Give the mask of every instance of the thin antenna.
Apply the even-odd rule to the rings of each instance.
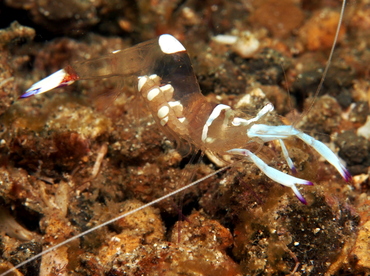
[[[22,262],[5,272],[0,275],[0,276],[4,276],[10,273],[32,261],[33,261],[54,250],[73,241],[94,231],[98,229],[114,222],[132,214],[157,203],[163,200],[181,192],[207,179],[212,176],[217,174],[231,167],[231,165],[228,165],[208,175],[170,193],[148,203],[142,206],[123,214],[85,231],[70,238],[45,250],[38,254]]]
[[[297,122],[305,117],[312,109],[316,102],[318,94],[319,94],[321,90],[332,60],[333,54],[338,40],[339,34],[343,19],[346,2],[346,0],[343,0],[339,19],[334,39],[329,56],[328,61],[326,65],[322,76],[320,82],[314,95],[313,101],[311,103],[309,108],[304,112],[300,115],[299,120],[298,120],[292,125],[294,126]]]
[[[288,85],[288,81],[287,77],[286,72],[284,69],[283,64],[280,64],[282,71],[284,75],[284,77],[286,84],[286,88],[288,95],[288,107],[290,111],[293,110],[293,109],[291,101],[291,92]]]

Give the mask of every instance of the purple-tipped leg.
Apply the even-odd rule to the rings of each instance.
[[[352,178],[349,172],[345,167],[340,161],[339,159],[326,145],[310,136],[304,133],[301,132],[296,136],[306,143],[312,147],[324,158],[337,169],[337,170],[347,182],[351,180]]]
[[[257,137],[265,142],[280,139],[280,140],[295,136],[313,148],[324,158],[335,167],[342,176],[347,182],[351,180],[351,175],[345,167],[340,161],[338,157],[323,143],[304,133],[298,130],[291,126],[284,125],[278,126],[273,126],[261,124],[255,124],[248,129],[247,134],[249,138]],[[290,163],[289,156],[286,150],[283,142],[280,142],[282,147],[283,152],[288,164]],[[292,168],[292,164],[288,166]]]
[[[233,149],[228,151],[228,153],[242,155],[247,157],[251,161],[267,176],[276,182],[280,184],[291,188],[297,197],[302,203],[307,204],[306,200],[304,198],[299,191],[296,186],[296,184],[307,185],[313,185],[313,183],[309,181],[292,176],[284,173],[278,170],[267,165],[264,161],[254,154],[248,150],[244,149]]]

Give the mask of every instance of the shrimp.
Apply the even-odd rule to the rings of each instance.
[[[214,153],[219,156],[227,154],[242,156],[257,166],[263,173],[276,182],[290,188],[302,203],[308,204],[295,185],[313,185],[312,182],[289,175],[269,166],[260,158],[248,149],[242,148],[246,145],[257,148],[267,142],[275,140],[279,142],[287,163],[292,171],[296,170],[283,140],[295,136],[314,149],[327,161],[334,166],[345,180],[349,181],[351,177],[348,171],[333,152],[323,143],[289,125],[271,126],[266,120],[266,115],[273,110],[272,104],[268,104],[259,111],[254,118],[227,105],[208,102],[201,92],[188,55],[183,45],[173,35],[165,34],[156,39],[151,40],[128,49],[115,52],[107,56],[82,62],[60,70],[31,86],[20,98],[25,98],[44,93],[58,87],[70,85],[77,80],[100,78],[136,76],[139,94],[143,98],[157,123],[161,125],[164,132],[187,142],[196,148]]]
[[[20,98],[25,98],[44,93],[59,87],[70,85],[79,80],[98,79],[117,77],[122,78],[135,77],[138,94],[143,100],[154,119],[166,135],[177,138],[180,143],[184,141],[196,149],[211,153],[220,158],[230,159],[245,160],[252,163],[260,169],[262,173],[275,182],[291,189],[295,195],[303,204],[308,204],[296,185],[314,185],[311,181],[296,177],[278,170],[267,164],[259,154],[259,150],[267,143],[274,141],[279,143],[284,159],[292,172],[296,171],[284,140],[294,137],[302,141],[314,150],[335,168],[345,181],[350,181],[351,175],[335,154],[323,143],[319,141],[290,125],[271,125],[269,119],[274,108],[272,104],[267,104],[253,116],[247,114],[228,105],[209,102],[202,94],[197,80],[193,70],[190,58],[184,46],[173,36],[169,34],[163,34],[157,38],[126,49],[113,52],[109,55],[73,64],[58,71],[31,86]],[[162,197],[68,239],[19,264],[12,269],[1,274],[5,275],[17,268],[74,240],[113,222],[140,211],[180,192],[230,167],[229,165],[211,174]]]

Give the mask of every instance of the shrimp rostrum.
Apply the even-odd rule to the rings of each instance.
[[[167,33],[157,38],[124,50],[114,52],[110,55],[77,63],[58,71],[33,85],[21,98],[43,93],[55,88],[72,84],[75,80],[117,77],[127,78],[132,76],[136,78],[139,95],[143,98],[157,123],[161,125],[164,132],[170,136],[179,137],[187,142],[195,148],[210,152],[218,156],[231,155],[241,156],[254,164],[267,176],[276,182],[291,188],[300,201],[306,205],[306,201],[297,188],[296,184],[312,185],[312,182],[284,173],[266,164],[263,160],[250,150],[252,144],[262,145],[267,142],[276,140],[280,144],[283,155],[290,169],[294,172],[295,168],[283,140],[295,136],[316,151],[327,161],[333,165],[346,181],[350,180],[351,176],[335,154],[324,144],[290,125],[269,125],[265,118],[273,109],[273,104],[267,104],[253,117],[234,109],[227,105],[209,102],[202,94],[188,55],[183,45],[175,38]]]

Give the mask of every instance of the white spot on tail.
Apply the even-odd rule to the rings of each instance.
[[[137,78],[139,79],[138,83],[138,88],[139,92],[141,91],[143,86],[144,86],[148,79],[148,77],[146,76],[141,76]]]
[[[172,92],[174,91],[174,89],[172,85],[171,84],[167,84],[159,88],[164,92],[165,92],[165,93],[169,91]]]
[[[182,116],[183,110],[183,105],[179,102],[181,101],[172,101],[168,102],[168,104],[172,109],[175,113],[176,116],[178,117]]]
[[[167,116],[169,112],[169,107],[165,105],[166,106],[162,106],[158,111],[157,116],[161,119]]]
[[[150,79],[154,81],[158,80],[159,79],[158,75],[154,74],[153,74],[149,76]]]
[[[152,101],[155,97],[159,95],[160,91],[158,88],[155,88],[151,89],[147,95],[147,97],[148,101]]]
[[[166,117],[161,120],[160,122],[162,126],[165,126],[167,123],[169,119],[167,115]]]
[[[182,44],[174,37],[173,36],[168,34],[165,34],[160,36],[158,42],[161,49],[163,53],[168,54],[172,54],[180,52],[186,51],[186,50]]]
[[[177,119],[182,123],[187,119],[184,117],[182,117]]]
[[[180,102],[181,101],[171,101],[169,102],[168,103],[170,107],[182,106]]]
[[[167,84],[165,85],[161,87],[160,86],[160,90],[164,93],[165,98],[167,101],[171,100],[173,96],[174,90],[173,86],[171,84]]]

